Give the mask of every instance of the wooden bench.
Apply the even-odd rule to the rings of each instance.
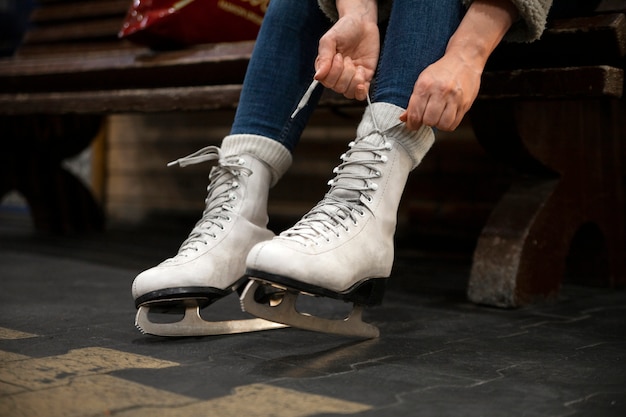
[[[621,12],[553,21],[540,42],[528,45],[507,45],[496,52],[484,77],[481,97],[472,108],[471,117],[477,138],[490,153],[515,167],[519,175],[496,206],[482,232],[475,250],[468,290],[469,299],[477,303],[507,307],[524,305],[537,299],[556,297],[564,278],[570,282],[613,286],[626,284],[624,263],[626,258],[624,226],[624,145],[626,141],[626,102],[624,98],[624,70],[626,66],[626,18],[622,1]]]
[[[566,274],[572,280],[599,276],[600,284],[624,285],[624,206],[621,143],[626,136],[623,93],[626,43],[626,11],[603,2],[597,14],[553,20],[542,40],[530,45],[503,45],[490,61],[479,98],[470,114],[479,141],[497,158],[515,167],[519,175],[496,207],[477,242],[468,290],[469,298],[477,303],[501,306],[519,306],[537,299],[556,296]],[[245,70],[254,42],[202,45],[174,51],[156,52],[117,40],[115,35],[128,5],[127,0],[47,1],[33,15],[34,27],[15,56],[0,60],[0,127],[4,147],[0,161],[0,194],[16,188],[28,199],[36,226],[42,230],[61,232],[101,229],[105,216],[85,187],[62,167],[62,160],[87,146],[100,127],[103,116],[114,113],[145,112],[207,111],[236,107]],[[321,105],[349,106],[354,104],[328,93]]]

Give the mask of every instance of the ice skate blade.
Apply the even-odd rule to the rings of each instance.
[[[206,336],[234,334],[281,328],[287,327],[283,324],[277,323],[258,318],[239,320],[210,322],[203,319],[200,314],[200,306],[190,306],[186,308],[184,318],[178,322],[168,323],[157,323],[150,321],[148,314],[149,310],[149,306],[140,306],[137,312],[135,322],[135,326],[143,333],[158,336],[174,337],[197,336]]]
[[[286,291],[280,303],[273,305],[257,302],[255,295],[256,291],[263,285],[269,285],[252,278],[246,286],[241,296],[242,309],[260,318],[307,330],[363,338],[379,338],[379,329],[375,326],[362,321],[363,305],[354,305],[353,309],[345,319],[327,319],[301,313],[296,309],[296,301],[299,293],[291,290]]]

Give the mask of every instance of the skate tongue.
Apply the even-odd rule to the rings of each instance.
[[[381,132],[375,131],[367,135],[362,138],[361,141],[368,143],[377,147],[380,147],[385,145],[386,141],[384,136]]]

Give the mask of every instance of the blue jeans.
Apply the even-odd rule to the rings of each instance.
[[[316,0],[272,0],[266,13],[247,71],[231,134],[251,134],[264,136],[276,140],[292,152],[299,141],[301,134],[323,91],[321,87],[317,88],[305,108],[300,111],[294,119],[290,117],[313,78],[319,39],[333,25],[319,8]],[[443,55],[448,41],[462,19],[462,6],[460,0],[394,0],[390,19],[381,25],[382,48],[371,94],[372,102],[386,102],[406,109],[416,80],[424,69]]]

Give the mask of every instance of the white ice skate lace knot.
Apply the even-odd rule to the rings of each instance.
[[[197,251],[211,240],[217,239],[221,231],[225,230],[224,224],[232,221],[232,212],[236,210],[236,202],[239,198],[236,191],[240,188],[240,179],[242,175],[248,176],[252,174],[251,170],[245,166],[247,161],[243,158],[232,156],[224,156],[219,148],[215,146],[209,146],[187,156],[179,159],[168,164],[168,166],[177,165],[183,167],[207,161],[218,161],[217,165],[212,167],[209,176],[209,184],[205,201],[205,209],[200,220],[196,223],[189,236],[182,244],[176,256],[167,262]]]

